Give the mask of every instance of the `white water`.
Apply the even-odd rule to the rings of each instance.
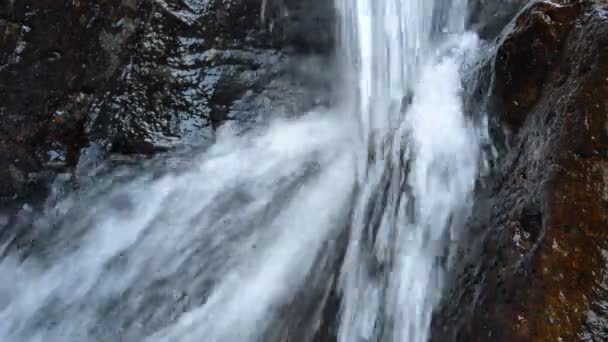
[[[62,249],[49,269],[33,258],[19,265],[15,259],[5,258],[0,265],[0,274],[14,282],[2,282],[0,293],[5,301],[0,307],[0,341],[116,341],[118,335],[128,341],[169,341],[253,341],[272,315],[273,306],[282,301],[300,286],[320,249],[344,227],[354,183],[353,160],[347,130],[342,120],[312,113],[297,121],[277,123],[265,132],[248,138],[225,135],[188,170],[178,175],[171,174],[154,179],[145,175],[122,186],[115,185],[107,192],[93,196],[94,202],[72,197],[58,206],[59,216],[65,215],[69,219],[54,233],[63,242],[52,249]],[[118,300],[115,314],[120,322],[105,322],[107,331],[95,331],[99,320],[108,320],[101,311],[110,300]],[[155,307],[145,295],[145,290],[153,291],[158,281],[174,281],[171,285],[155,295],[167,297]],[[183,314],[172,312],[183,297],[193,301],[204,301]],[[151,321],[168,325],[158,332],[159,326],[147,326]],[[127,318],[130,314],[140,316],[128,325]],[[78,245],[68,253],[70,242]],[[87,232],[83,237],[78,237],[78,231]],[[202,293],[211,288],[211,294]],[[124,331],[117,330],[124,324]]]
[[[279,341],[293,325],[282,321],[285,310],[296,316],[302,311],[285,309],[301,292],[320,287],[319,307],[323,306],[324,291],[332,286],[329,276],[336,242],[347,229],[348,244],[338,283],[342,297],[338,339],[342,342],[375,341],[423,342],[428,339],[431,315],[441,290],[445,250],[467,213],[477,171],[479,150],[476,130],[467,123],[462,111],[461,70],[466,56],[476,50],[476,36],[464,32],[466,0],[337,0],[343,24],[344,57],[350,78],[343,106],[330,113],[308,113],[297,119],[273,123],[270,128],[244,136],[232,135],[228,126],[223,129],[215,145],[192,161],[184,171],[161,176],[143,175],[119,184],[101,184],[84,194],[72,196],[48,210],[35,226],[51,237],[39,254],[21,260],[9,254],[0,262],[0,273],[5,280],[0,286],[0,340],[8,342],[133,341],[206,341],[210,342]],[[290,338],[305,341],[311,337],[300,334]],[[317,328],[312,316],[309,328]]]
[[[357,200],[348,250],[341,276],[343,299],[339,336],[340,342],[361,341],[390,341],[423,342],[428,340],[432,311],[441,292],[443,267],[440,259],[450,241],[457,238],[457,230],[467,212],[477,173],[479,145],[474,128],[469,125],[463,116],[460,71],[467,55],[475,51],[477,44],[476,35],[464,32],[466,0],[441,1],[419,0],[339,0],[339,7],[345,15],[343,31],[348,46],[345,50],[359,85],[352,97],[358,99],[362,136],[368,155],[360,155],[360,193]],[[408,102],[413,93],[412,104],[403,109],[402,101]]]

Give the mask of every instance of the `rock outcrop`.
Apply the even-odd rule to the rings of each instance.
[[[329,73],[318,73],[319,77],[299,78],[303,68],[313,68],[333,53],[333,4],[331,0],[297,1],[266,1],[265,21],[260,19],[262,0],[106,0],[102,1],[10,0],[0,3],[0,154],[0,198],[12,201],[27,198],[40,191],[57,172],[77,173],[80,157],[84,152],[100,157],[111,153],[149,155],[183,144],[199,143],[213,138],[213,129],[227,120],[235,120],[245,126],[266,119],[271,112],[288,115],[329,102]]]
[[[445,300],[434,321],[434,341],[603,341],[608,339],[608,307],[606,303],[608,292],[608,103],[608,4],[603,1],[554,1],[533,2],[516,18],[512,28],[501,41],[494,63],[493,94],[500,110],[500,121],[510,132],[506,150],[501,153],[492,183],[484,190],[471,221],[466,250],[460,252],[461,261]]]

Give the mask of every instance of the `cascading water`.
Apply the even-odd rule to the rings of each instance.
[[[475,130],[463,117],[460,73],[466,54],[474,52],[477,44],[476,35],[464,32],[467,0],[440,1],[418,0],[340,0],[338,4],[344,16],[342,31],[344,37],[346,56],[359,83],[351,97],[359,100],[354,111],[359,112],[364,154],[359,154],[359,192],[354,212],[349,245],[341,276],[342,304],[339,341],[395,341],[422,342],[428,339],[432,310],[441,291],[443,255],[450,240],[455,238],[453,230],[461,224],[466,215],[477,172],[479,146]]]
[[[259,134],[235,137],[228,131],[207,151],[192,161],[192,166],[181,172],[159,176],[145,175],[121,183],[112,178],[83,194],[75,195],[52,207],[35,225],[47,244],[22,261],[10,254],[0,262],[0,274],[13,281],[0,284],[0,340],[8,342],[43,341],[59,342],[104,341],[255,341],[274,327],[267,326],[276,318],[278,306],[288,301],[301,287],[321,251],[330,247],[326,242],[334,240],[347,221],[354,182],[352,155],[347,130],[339,117],[329,118],[312,113],[296,121],[277,123]]]
[[[476,49],[476,36],[464,32],[466,0],[336,0],[342,17],[343,55],[351,78],[343,106],[331,113],[311,113],[242,135],[231,134],[229,125],[221,129],[216,144],[196,157],[182,171],[124,177],[115,174],[91,188],[51,205],[33,225],[41,244],[29,255],[18,255],[7,243],[2,252],[0,272],[5,280],[0,286],[0,340],[8,342],[133,341],[195,341],[226,342],[296,340],[313,340],[318,318],[332,284],[329,276],[342,257],[336,242],[349,235],[338,284],[341,303],[338,338],[341,342],[370,341],[427,341],[431,315],[441,289],[447,243],[465,217],[476,177],[479,149],[475,130],[463,116],[460,73],[467,54]],[[313,304],[294,304],[302,293],[308,291]],[[311,317],[285,323],[284,312]]]

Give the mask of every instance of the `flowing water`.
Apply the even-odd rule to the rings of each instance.
[[[432,310],[441,292],[442,278],[450,243],[457,238],[457,230],[466,216],[477,172],[479,144],[475,130],[464,118],[462,104],[461,73],[468,54],[473,54],[477,45],[476,35],[464,32],[467,7],[466,0],[441,1],[387,0],[339,0],[339,7],[344,15],[345,50],[359,84],[351,98],[359,99],[353,111],[359,113],[363,145],[359,154],[360,162],[358,182],[360,189],[357,197],[346,258],[342,268],[340,284],[343,296],[339,336],[340,342],[359,341],[395,341],[422,342],[428,339]]]
[[[304,114],[298,118],[280,121],[246,134],[235,134],[228,124],[219,130],[216,144],[195,156],[178,171],[115,174],[101,179],[93,186],[49,206],[33,225],[42,243],[30,254],[18,255],[6,244],[0,266],[0,340],[8,342],[133,341],[199,341],[220,342],[300,340],[314,340],[330,292],[337,287],[341,305],[336,315],[339,342],[380,341],[422,342],[428,339],[432,311],[440,295],[451,244],[456,239],[469,208],[479,164],[479,130],[463,115],[462,73],[478,45],[475,34],[465,32],[466,0],[335,0],[341,17],[341,48],[338,58],[344,58],[345,91],[342,105],[329,112]]]

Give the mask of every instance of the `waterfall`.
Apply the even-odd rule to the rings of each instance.
[[[215,144],[192,155],[180,170],[154,170],[141,173],[120,170],[96,180],[95,185],[47,205],[32,227],[38,245],[24,256],[10,248],[11,239],[1,247],[0,273],[5,280],[0,285],[0,340],[7,342],[80,342],[84,341],[211,342],[282,341],[293,333],[290,340],[308,341],[315,332],[289,330],[300,322],[307,322],[304,330],[318,329],[317,319],[330,289],[337,285],[341,306],[337,316],[339,342],[422,342],[428,339],[432,311],[441,293],[445,269],[449,266],[449,248],[467,215],[478,170],[479,145],[477,128],[463,115],[461,71],[478,46],[476,35],[465,32],[466,0],[335,0],[341,19],[341,44],[338,58],[344,58],[344,103],[325,113],[311,112],[239,134],[230,122],[219,129]],[[346,247],[343,263],[341,254],[336,241],[343,241]],[[312,304],[301,304],[293,298],[314,298]],[[328,278],[333,272],[340,274],[336,285]],[[342,263],[339,269],[331,269],[337,260]],[[316,295],[300,297],[310,291]]]
[[[184,170],[140,175],[127,172],[100,179],[94,188],[74,194],[48,209],[34,224],[40,241],[37,250],[24,258],[10,253],[0,261],[0,273],[6,281],[0,285],[0,340],[8,342],[156,341],[160,342],[179,341],[239,342],[259,340],[280,316],[279,309],[302,288],[309,274],[319,272],[314,268],[318,255],[328,248],[348,220],[354,183],[354,163],[348,127],[340,116],[310,113],[296,120],[279,121],[248,135],[235,135],[229,126],[222,128],[216,144],[191,160]]]
[[[358,114],[362,143],[359,159],[359,192],[355,207],[347,253],[341,275],[342,305],[339,336],[340,342],[361,341],[392,341],[423,342],[428,339],[432,311],[441,292],[443,270],[448,246],[457,236],[457,231],[467,214],[477,172],[479,145],[475,128],[464,118],[461,94],[461,70],[467,56],[476,49],[477,40],[474,34],[464,32],[467,5],[465,0],[385,0],[339,0],[338,4],[342,17],[343,56],[349,63],[346,72],[353,75],[357,86],[349,88],[352,111]]]

